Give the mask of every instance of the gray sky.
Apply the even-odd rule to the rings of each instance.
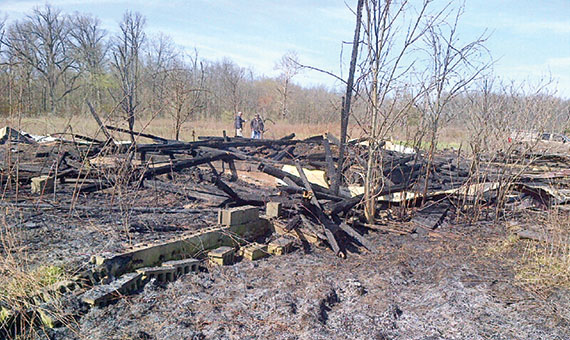
[[[124,10],[138,11],[147,18],[146,32],[152,35],[162,32],[172,37],[175,42],[190,51],[196,48],[201,57],[213,60],[229,57],[241,66],[251,67],[257,75],[275,76],[278,72],[273,69],[275,63],[287,51],[295,51],[302,63],[321,68],[339,75],[347,69],[347,62],[351,46],[345,45],[341,62],[342,41],[352,41],[354,25],[354,16],[343,1],[307,0],[210,0],[162,0],[51,0],[51,4],[67,13],[79,12],[90,13],[100,18],[105,29],[111,32],[116,31]],[[552,75],[555,80],[560,97],[570,98],[570,0],[467,0],[461,27],[462,37],[466,42],[487,30],[491,36],[486,44],[496,62],[494,67],[497,75],[504,80],[537,82]],[[22,1],[0,0],[0,14],[11,20],[18,19],[31,12],[34,7],[44,5],[45,1]],[[324,84],[330,87],[340,85],[330,77],[316,72],[305,72],[294,79],[302,85]],[[352,7],[356,6],[356,0],[346,2]]]

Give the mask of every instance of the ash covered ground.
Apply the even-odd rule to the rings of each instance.
[[[232,266],[204,268],[202,272],[187,276],[167,285],[149,284],[140,292],[105,308],[92,308],[74,327],[52,330],[47,334],[52,339],[351,339],[570,339],[570,292],[564,288],[553,289],[540,297],[517,285],[512,268],[513,261],[520,250],[515,248],[508,257],[494,257],[485,251],[506,235],[502,226],[486,225],[448,225],[447,230],[463,237],[456,239],[416,234],[401,236],[372,232],[366,236],[376,247],[375,252],[349,253],[347,259],[336,258],[328,249],[312,248],[308,253],[300,248],[288,255],[271,257],[253,262],[244,260]]]

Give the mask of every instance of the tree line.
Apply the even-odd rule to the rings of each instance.
[[[296,85],[293,77],[309,68],[300,64],[295,53],[288,53],[274,64],[280,75],[273,78],[256,75],[252,69],[241,67],[228,58],[212,61],[200,57],[197,50],[189,52],[178,46],[166,35],[148,36],[145,31],[146,19],[139,13],[126,11],[115,32],[106,32],[97,17],[81,13],[67,15],[51,5],[36,8],[20,20],[0,21],[0,115],[75,115],[87,112],[87,102],[91,103],[97,111],[116,119],[126,120],[131,128],[140,117],[166,117],[173,120],[176,139],[184,122],[201,119],[231,119],[237,111],[261,114],[264,118],[312,124],[327,121],[340,121],[340,110],[350,112],[350,123],[375,141],[396,132],[419,135],[433,146],[442,127],[453,126],[464,128],[473,124],[484,108],[504,128],[532,128],[517,125],[530,120],[545,122],[543,111],[548,111],[548,130],[568,128],[568,103],[548,91],[544,82],[532,87],[510,82],[502,82],[492,75],[492,67],[484,62],[484,35],[461,45],[457,32],[462,7],[455,13],[447,5],[443,11],[432,9],[433,1],[426,1],[412,12],[407,2],[362,1],[362,19],[354,45],[359,46],[355,66],[358,73],[347,95],[323,86],[309,88]],[[416,17],[402,15],[416,12]],[[492,121],[482,119],[487,125]],[[348,125],[348,116],[343,125]]]
[[[175,44],[169,36],[162,34],[152,37],[146,34],[146,20],[140,13],[125,12],[116,32],[110,33],[103,29],[97,17],[80,13],[66,15],[50,4],[35,9],[22,19],[11,22],[5,20],[0,23],[0,77],[2,85],[0,96],[0,115],[7,116],[16,113],[27,115],[51,114],[56,115],[76,114],[86,112],[88,100],[99,111],[126,119],[131,126],[136,117],[161,116],[172,118],[178,128],[186,120],[207,118],[218,119],[229,119],[238,111],[261,113],[266,118],[310,123],[322,121],[334,115],[339,95],[325,86],[306,88],[292,83],[292,78],[300,71],[292,62],[291,53],[275,63],[276,69],[280,70],[280,76],[272,78],[255,75],[253,70],[241,67],[228,58],[213,61],[200,58],[198,50],[189,53]]]

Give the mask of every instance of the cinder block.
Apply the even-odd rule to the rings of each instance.
[[[258,243],[252,243],[247,246],[243,248],[243,257],[245,258],[253,261],[267,256],[268,254],[267,249],[267,245],[263,245]]]
[[[281,216],[282,210],[282,203],[278,202],[268,202],[266,205],[266,216],[270,218],[276,218]]]
[[[137,269],[136,272],[142,275],[144,279],[151,279],[155,278],[158,282],[171,282],[175,280],[177,270],[175,267],[162,265],[158,267],[148,267]]]
[[[234,261],[234,255],[235,253],[233,248],[231,247],[224,246],[213,250],[208,253],[208,257],[211,263],[221,265],[229,265],[233,263]]]
[[[277,255],[282,255],[291,251],[293,245],[293,241],[289,239],[282,237],[281,237],[269,243],[268,247],[268,251],[270,254]]]
[[[176,269],[176,277],[186,274],[190,272],[197,272],[200,261],[201,260],[191,258],[189,259],[180,260],[174,261],[168,261],[163,263],[162,266],[172,267]]]
[[[85,302],[93,306],[105,306],[111,301],[118,298],[122,295],[131,294],[142,286],[142,275],[139,273],[129,273],[124,275],[120,278],[108,284],[93,287],[93,288],[81,295],[81,299]]]
[[[42,175],[44,176],[35,177],[31,179],[31,193],[34,194],[39,194],[53,189],[54,185],[54,178],[46,175]]]
[[[255,221],[259,219],[259,210],[257,207],[249,206],[242,206],[244,207],[239,207],[227,209],[223,209],[219,211],[218,218],[218,223],[224,226],[232,226],[245,224],[249,222]]]

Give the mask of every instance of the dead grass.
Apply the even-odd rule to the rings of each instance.
[[[524,251],[516,277],[522,283],[538,287],[553,287],[560,286],[570,288],[570,221],[567,215],[551,213],[539,221],[536,225],[540,226],[540,233],[546,236],[553,242],[549,243],[538,243],[535,241],[524,241]]]
[[[570,221],[567,214],[558,214],[554,212],[542,215],[534,215],[520,221],[512,222],[507,225],[508,235],[504,238],[492,242],[484,251],[485,255],[496,258],[502,257],[511,260],[515,273],[515,278],[517,283],[533,291],[537,292],[550,289],[554,287],[563,287],[570,288],[570,247],[568,243],[570,239]],[[552,242],[540,242],[533,240],[523,240],[516,235],[516,231],[530,227]]]
[[[0,126],[10,126],[32,134],[47,135],[55,133],[72,132],[77,134],[102,138],[99,128],[91,116],[79,115],[67,118],[46,115],[37,117],[25,117],[20,120],[3,118]],[[297,124],[281,121],[273,122],[267,121],[265,138],[279,138],[295,132],[297,138],[305,138],[327,132],[331,132],[337,136],[339,135],[339,127],[337,122],[324,122],[317,125]],[[191,141],[200,136],[222,136],[224,129],[228,136],[234,136],[233,122],[218,120],[187,121],[181,128],[181,139],[185,141]],[[167,118],[146,118],[138,121],[135,128],[139,131],[167,138],[174,138],[175,134],[172,120]],[[116,126],[126,128],[125,122],[117,122],[109,121],[105,123]],[[246,122],[245,137],[251,133]]]
[[[44,116],[16,118],[1,118],[0,127],[7,125],[32,134],[43,135],[58,133],[74,133],[103,139],[102,134],[93,118],[88,115],[78,115],[67,117],[44,115]],[[301,139],[329,132],[338,137],[340,133],[339,122],[333,120],[317,124],[295,123],[284,121],[267,121],[265,138],[272,139],[279,138],[294,133]],[[224,129],[228,136],[234,136],[233,122],[229,120],[222,120],[206,119],[186,122],[181,129],[181,139],[185,141],[193,141],[199,136],[222,136]],[[171,139],[175,136],[173,120],[165,117],[143,118],[136,122],[135,130]],[[446,128],[442,130],[440,139],[438,143],[438,148],[452,148],[457,149],[462,143],[465,150],[466,144],[466,132],[457,128]],[[362,137],[362,132],[358,126],[349,126],[349,135],[354,138]],[[104,123],[124,128],[127,128],[126,122],[108,120]],[[396,140],[402,140],[406,137],[396,130],[392,137]],[[248,122],[243,135],[248,137],[250,133]],[[128,139],[128,136],[119,134],[120,138]]]

